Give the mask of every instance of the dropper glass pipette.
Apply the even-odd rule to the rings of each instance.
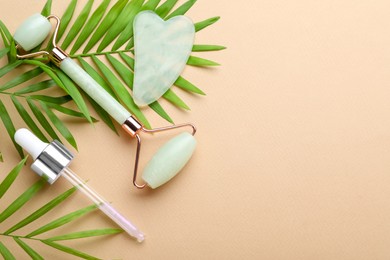
[[[52,184],[61,176],[65,178],[81,192],[84,194],[103,212],[119,226],[131,236],[137,239],[138,243],[144,241],[144,234],[133,224],[121,214],[106,200],[102,197],[90,187],[72,171],[68,167],[74,157],[72,153],[68,150],[60,143],[56,140],[49,144],[43,142],[27,129],[19,129],[15,135],[15,141],[33,156],[34,161],[31,167],[36,173]]]
[[[91,188],[82,180],[69,168],[65,168],[61,173],[61,175],[76,187],[80,191],[88,197],[92,201],[97,205],[99,209],[103,212],[118,225],[125,231],[130,235],[136,238],[138,242],[142,242],[144,239],[144,234],[138,230],[136,226],[134,225],[117,211],[114,207],[112,207],[110,203],[103,198]]]

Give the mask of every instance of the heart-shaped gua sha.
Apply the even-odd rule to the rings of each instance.
[[[139,106],[145,106],[159,99],[173,84],[181,74],[191,53],[195,34],[195,30],[193,22],[188,18],[184,16],[177,16],[165,21],[152,11],[145,11],[138,14],[134,21],[134,33],[135,63],[133,89],[133,96],[135,103]]]

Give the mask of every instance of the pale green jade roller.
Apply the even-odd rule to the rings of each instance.
[[[43,55],[48,56],[52,62],[62,70],[88,94],[93,99],[114,118],[131,137],[136,137],[137,143],[133,180],[133,184],[138,188],[142,189],[147,185],[153,189],[158,187],[167,182],[172,178],[184,167],[191,157],[196,147],[196,141],[194,137],[196,130],[195,126],[191,124],[182,124],[148,130],[116,100],[109,94],[86,72],[75,62],[60,48],[56,45],[56,36],[60,24],[60,20],[57,16],[51,15],[46,18],[39,14],[34,14],[25,21],[15,32],[14,37],[17,44],[17,48],[22,47],[26,52],[39,45],[47,37],[51,30],[51,26],[50,19],[55,19],[57,23],[53,37],[53,48],[51,52],[44,51],[40,51],[23,55],[16,55],[21,59],[31,58]],[[192,133],[185,132],[180,134],[169,141],[161,147],[148,163],[145,168],[142,177],[145,183],[141,184],[137,184],[137,175],[141,143],[140,132],[151,133],[159,132],[174,129],[182,127],[188,127],[192,128]]]

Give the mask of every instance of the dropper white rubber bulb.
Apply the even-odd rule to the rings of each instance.
[[[18,130],[17,130],[14,137],[16,142],[17,143],[22,147],[31,155],[34,160],[38,159],[37,158],[42,152],[49,144],[42,141],[31,132],[28,129],[22,128]]]
[[[68,167],[73,158],[73,154],[68,151],[64,146],[57,141],[54,141],[50,144],[43,142],[28,130],[23,128],[16,131],[14,138],[16,142],[26,150],[33,157],[34,161],[31,167],[36,173],[45,179],[48,183],[53,184],[61,175],[66,179],[81,192],[89,198],[103,212],[132,237],[136,238],[138,242],[142,242],[144,239],[144,234],[133,224],[116,210],[113,206],[90,187],[72,171]]]

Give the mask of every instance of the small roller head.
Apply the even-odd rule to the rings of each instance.
[[[158,187],[169,181],[171,179],[184,167],[191,157],[195,149],[196,145],[196,140],[192,134],[185,132],[173,138],[161,147],[145,167],[142,178],[153,189]]]
[[[52,26],[48,19],[40,14],[34,14],[28,18],[19,26],[14,35],[15,40],[24,50],[29,51],[37,46],[44,41],[49,34],[51,30]]]
[[[42,141],[27,129],[23,128],[22,128],[18,130],[17,130],[14,137],[15,141],[25,150],[32,156],[34,160],[35,160],[49,144]]]

